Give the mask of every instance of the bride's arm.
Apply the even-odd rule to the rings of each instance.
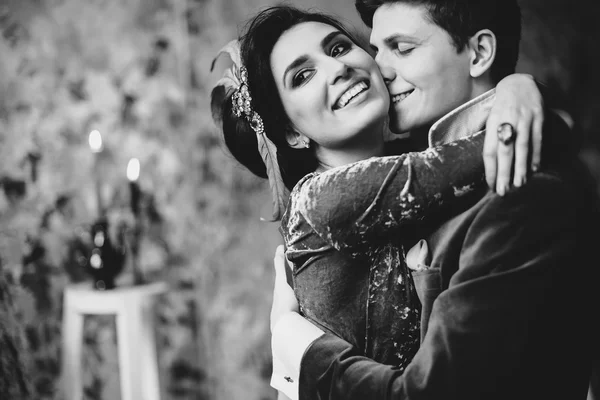
[[[478,137],[467,138],[459,145],[465,148],[457,151],[452,144],[438,148],[436,152],[415,153],[389,158],[366,160],[351,166],[329,171],[305,183],[298,197],[300,210],[315,229],[333,242],[339,248],[369,243],[374,234],[379,236],[396,233],[403,224],[429,218],[436,213],[430,213],[446,204],[460,207],[464,195],[481,185],[485,161],[485,177],[491,189],[502,195],[512,186],[520,186],[526,182],[527,176],[540,165],[542,141],[542,126],[544,122],[544,101],[547,94],[543,96],[531,75],[513,74],[500,82],[496,90],[496,97],[486,124],[487,133],[485,139]],[[496,129],[503,122],[511,123],[517,130],[516,141],[507,145],[498,142]],[[442,163],[443,159],[454,161]]]
[[[526,74],[513,74],[501,79],[496,88],[496,98],[487,121],[486,128],[487,132],[483,151],[487,183],[490,188],[502,196],[512,187],[519,187],[526,183],[529,175],[541,166],[543,136],[542,131],[546,121],[554,114],[558,115],[571,129],[572,135],[563,139],[562,143],[572,148],[577,147],[581,139],[572,129],[574,124],[572,118],[566,110],[568,108],[564,98],[551,88],[535,80],[533,76]],[[516,141],[508,146],[498,142],[497,133],[499,126],[504,123],[510,123],[517,131]]]
[[[338,249],[368,246],[373,243],[374,238],[394,237],[405,224],[434,217],[434,212],[449,204],[456,209],[467,194],[484,187],[483,160],[481,154],[483,146],[484,134],[481,133],[421,152],[388,157],[372,158],[327,171],[304,181],[294,190],[292,203],[317,233],[326,238]]]

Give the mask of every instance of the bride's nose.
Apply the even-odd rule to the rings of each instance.
[[[328,69],[329,83],[332,85],[337,83],[338,81],[347,79],[352,68],[347,65],[347,64],[340,60],[334,58],[330,58],[327,62],[326,68]]]

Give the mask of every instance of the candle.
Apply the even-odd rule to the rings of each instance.
[[[140,208],[140,204],[141,190],[137,181],[139,177],[140,173],[140,161],[136,158],[131,158],[128,163],[126,173],[129,181],[130,189],[130,206],[133,213],[137,218],[139,216]]]
[[[102,217],[104,214],[104,207],[102,199],[102,192],[101,171],[99,171],[100,165],[99,166],[100,159],[99,161],[100,156],[99,156],[103,149],[103,144],[101,135],[98,130],[92,130],[89,135],[88,140],[89,145],[91,150],[94,155],[93,172],[95,181],[98,212],[99,217]]]

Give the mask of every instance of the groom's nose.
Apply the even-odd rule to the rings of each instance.
[[[396,77],[396,72],[389,61],[389,56],[388,52],[381,51],[375,56],[375,60],[380,70],[386,84],[391,83]]]

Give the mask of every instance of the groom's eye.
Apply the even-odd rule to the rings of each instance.
[[[398,53],[402,55],[407,55],[411,53],[415,48],[415,46],[399,45],[397,48]]]

